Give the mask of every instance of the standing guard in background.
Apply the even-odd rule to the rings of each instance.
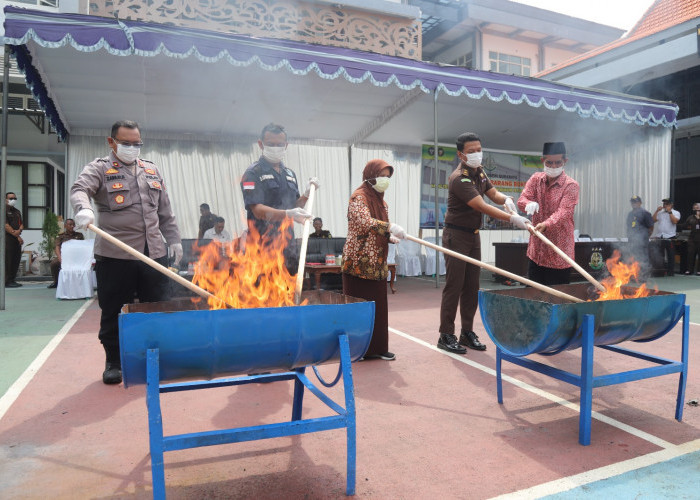
[[[699,260],[698,270],[696,271],[695,263],[697,254],[700,253],[700,203],[695,202],[693,206],[693,213],[685,220],[685,227],[691,231],[688,240],[687,263],[688,267],[685,273],[686,275],[695,274],[700,276],[700,257]]]
[[[21,258],[21,248],[23,241],[20,235],[24,229],[21,212],[13,206],[18,202],[16,194],[9,191],[6,195],[5,250],[5,288],[15,288],[23,286],[15,281]]]
[[[628,244],[629,252],[635,261],[639,264],[641,277],[645,275],[650,271],[649,250],[649,238],[653,229],[654,223],[650,212],[642,208],[642,199],[638,196],[633,196],[630,200],[632,209],[628,214],[626,221],[626,232],[628,239]]]
[[[90,202],[92,198],[99,213],[99,227],[131,247],[167,267],[168,259],[164,237],[177,265],[182,256],[182,247],[180,235],[161,174],[153,163],[139,158],[142,143],[138,124],[133,121],[118,121],[113,125],[107,141],[111,150],[109,156],[96,159],[84,167],[71,189],[70,201],[76,214],[75,221],[80,228],[94,223],[95,217]],[[122,306],[138,298],[140,302],[155,302],[169,299],[169,283],[167,277],[123,250],[104,240],[98,234],[94,247],[98,300],[101,311],[99,338],[105,350],[106,362],[102,378],[105,384],[119,384],[122,379],[119,343],[118,316]]]

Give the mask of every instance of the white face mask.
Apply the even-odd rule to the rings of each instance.
[[[467,166],[473,168],[477,168],[481,165],[483,157],[483,152],[476,152],[474,153],[470,153],[465,155],[467,160],[466,161]]]
[[[545,166],[544,167],[544,171],[548,178],[555,178],[562,174],[563,172],[563,165],[562,167],[552,168]]]
[[[121,144],[117,144],[117,149],[116,156],[125,164],[132,164],[138,157],[140,153],[140,148],[135,146],[126,146]]]
[[[388,188],[390,184],[390,179],[387,177],[379,177],[375,179],[376,184],[372,185],[373,189],[374,189],[378,192],[381,193],[385,192]]]
[[[286,153],[286,147],[274,147],[264,146],[262,154],[265,159],[271,163],[275,164],[280,163],[284,160]]]
[[[13,200],[8,200],[8,204],[10,207],[14,207],[17,201],[16,199],[11,199]]]

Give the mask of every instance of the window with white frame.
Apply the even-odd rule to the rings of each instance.
[[[531,59],[529,58],[500,53],[495,51],[489,51],[489,56],[490,70],[495,72],[507,74],[512,74],[524,76],[530,76],[531,64]]]

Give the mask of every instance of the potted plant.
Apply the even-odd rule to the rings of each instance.
[[[54,252],[56,239],[60,231],[60,227],[58,223],[58,219],[57,215],[50,211],[47,211],[42,227],[42,241],[39,248],[44,258],[40,258],[41,272],[42,275],[50,274],[49,263],[54,256]]]

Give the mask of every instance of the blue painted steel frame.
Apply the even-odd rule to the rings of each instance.
[[[153,497],[157,499],[165,499],[164,452],[198,447],[295,435],[341,428],[347,428],[347,478],[346,495],[354,495],[356,478],[356,425],[354,391],[352,376],[350,348],[347,335],[342,334],[338,336],[340,352],[340,368],[343,379],[345,399],[345,409],[333,401],[309,380],[305,374],[305,367],[286,372],[217,379],[210,381],[199,381],[161,385],[159,377],[159,350],[155,348],[147,350],[147,391],[146,398],[148,413],[153,490]],[[164,393],[265,382],[283,381],[284,380],[295,380],[292,415],[291,421],[271,424],[169,436],[163,436],[163,426],[159,394]],[[338,415],[302,420],[302,406],[305,387]]]
[[[688,363],[689,323],[689,306],[685,304],[683,315],[681,361],[675,361],[615,346],[597,346],[599,348],[651,362],[660,365],[641,369],[599,376],[593,376],[594,332],[594,315],[584,315],[582,326],[583,342],[582,340],[581,376],[525,358],[505,353],[497,345],[496,360],[497,384],[497,396],[499,404],[503,404],[502,377],[502,360],[508,361],[512,363],[579,387],[580,392],[579,443],[585,446],[590,444],[592,411],[592,388],[612,385],[675,373],[680,373],[675,415],[676,420],[681,421],[683,412]]]

